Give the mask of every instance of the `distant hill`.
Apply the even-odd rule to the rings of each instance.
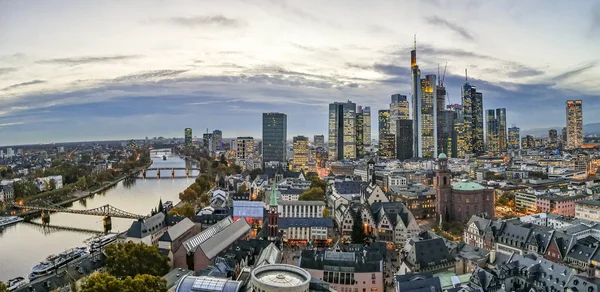
[[[554,127],[541,128],[527,129],[523,129],[521,135],[521,136],[530,135],[537,137],[547,137],[548,135],[548,131],[551,129],[555,129],[558,131],[558,135],[560,135],[562,130],[562,126],[558,126]],[[588,124],[584,124],[584,135],[600,135],[600,123],[590,123]]]

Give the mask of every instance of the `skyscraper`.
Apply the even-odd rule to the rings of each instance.
[[[205,132],[203,135],[203,145],[209,152],[214,151],[215,151],[214,146],[214,137],[213,133],[208,133],[208,129],[206,134]]]
[[[482,94],[476,91],[476,87],[471,85],[468,82],[463,85],[463,94],[462,98],[464,121],[464,139],[465,139],[463,152],[466,154],[481,154],[484,150],[483,144],[484,140],[483,133],[483,103]]]
[[[530,135],[526,135],[522,140],[521,144],[523,149],[534,149],[536,145],[535,144],[535,139],[534,137]]]
[[[438,119],[438,153],[443,153],[447,155],[447,157],[456,157],[456,137],[454,129],[454,125],[456,120],[456,112],[451,110],[444,110],[439,112]]]
[[[324,135],[314,135],[314,144],[313,146],[317,148],[319,147],[324,148],[325,146],[325,142]]]
[[[396,139],[395,143],[396,153],[396,158],[402,160],[409,159],[413,157],[412,129],[413,124],[412,120],[407,119],[397,120],[396,127]]]
[[[413,155],[417,157],[422,157],[421,149],[422,141],[421,137],[422,131],[420,121],[421,123],[421,112],[422,102],[421,97],[420,70],[417,64],[416,53],[416,37],[415,35],[414,48],[411,52],[411,80],[412,102],[412,109],[413,131]]]
[[[561,138],[564,145],[566,145],[567,141],[567,127],[563,127],[561,131]]]
[[[454,121],[454,113],[444,113],[447,112],[445,104],[446,100],[446,89],[443,84],[443,76],[437,76],[442,80],[438,80],[438,84],[436,88],[437,93],[436,94],[437,102],[436,100],[437,118],[437,144],[438,142],[436,157],[441,153],[445,153],[449,157],[451,157],[448,147],[448,138],[451,137],[453,123]],[[451,125],[447,123],[451,121]],[[450,120],[450,116],[453,118]]]
[[[332,103],[329,106],[329,159],[331,160],[356,159],[356,105],[350,101],[342,103],[338,102]]]
[[[293,163],[295,171],[300,171],[305,170],[307,165],[308,159],[308,137],[302,136],[294,136],[293,139],[293,155],[294,163]]]
[[[548,141],[549,147],[554,148],[556,148],[558,145],[558,133],[556,129],[550,129],[549,132],[549,136]]]
[[[520,130],[516,125],[512,125],[512,127],[508,129],[508,146],[510,149],[517,150],[521,148],[520,143],[521,142],[520,135]]]
[[[363,118],[364,128],[363,132],[364,138],[364,143],[363,143],[365,147],[370,147],[372,138],[371,135],[371,110],[369,106],[367,106],[363,108]]]
[[[567,100],[566,105],[566,116],[567,138],[567,149],[573,149],[580,148],[583,144],[583,127],[582,104],[582,100]]]
[[[355,157],[361,159],[364,155],[364,115],[362,107],[359,106],[357,110],[356,117],[356,155]]]
[[[391,133],[390,132],[390,111],[388,110],[379,110],[378,115],[379,126],[378,130],[379,130],[378,136],[378,140],[381,141],[383,137],[383,135]]]
[[[397,137],[393,134],[384,134],[381,140],[380,141],[379,151],[379,155],[381,158],[388,159],[394,159],[395,157],[395,137]]]
[[[253,137],[238,137],[236,140],[237,147],[236,154],[236,158],[239,159],[249,159],[253,157],[254,155],[254,149],[255,145]]]
[[[488,109],[486,112],[486,149],[491,152],[498,153],[506,150],[506,111],[503,107],[498,109]]]
[[[282,113],[263,113],[262,145],[262,155],[263,163],[275,161],[283,163],[287,162],[286,155],[287,125],[287,115]]]
[[[184,133],[184,145],[187,147],[192,147],[192,129],[190,128],[185,128]]]
[[[506,151],[507,147],[507,134],[506,113],[506,109],[504,108],[499,108],[497,109],[496,110],[496,118],[498,121],[498,133],[499,147],[499,151]]]
[[[421,128],[420,137],[421,141],[420,141],[418,157],[429,158],[434,158],[437,150],[437,103],[436,75],[426,75],[425,79],[421,79],[421,108],[419,124]]]
[[[216,146],[215,150],[221,150],[223,149],[222,138],[222,131],[220,130],[214,130],[213,133],[213,138],[216,144],[215,144]]]
[[[397,94],[391,95],[390,112],[390,129],[396,129],[396,121],[400,119],[404,120],[409,119],[409,106],[406,95]],[[390,130],[390,133],[394,134],[395,130]]]

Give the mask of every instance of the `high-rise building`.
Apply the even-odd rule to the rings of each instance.
[[[580,148],[583,144],[583,127],[582,104],[582,100],[567,100],[566,105],[566,116],[567,138],[567,149],[573,149]]]
[[[526,135],[523,139],[522,137],[522,148],[525,149],[533,149],[536,147],[535,143],[535,139],[534,137],[530,135]]]
[[[312,145],[316,148],[320,148],[318,147],[324,148],[325,146],[325,140],[324,135],[314,135],[314,145]]]
[[[435,158],[437,151],[437,102],[436,75],[430,75],[425,75],[425,79],[421,79],[421,101],[420,118],[419,125],[421,126],[419,152],[417,157],[430,158]]]
[[[282,113],[263,113],[262,145],[262,157],[263,163],[275,161],[283,163],[287,162],[286,155],[287,127],[287,115]]]
[[[295,171],[301,171],[307,169],[308,155],[308,137],[302,136],[294,136],[293,139],[293,163]]]
[[[451,157],[451,154],[447,152],[448,150],[447,144],[449,135],[451,137],[452,129],[452,124],[447,124],[449,120],[447,119],[450,114],[444,113],[447,112],[445,104],[447,94],[446,89],[443,85],[443,80],[439,80],[438,84],[436,87],[437,95],[436,93],[437,102],[436,100],[437,118],[437,144],[438,142],[437,151],[439,152],[434,155],[438,155],[441,153],[445,153],[449,157]],[[450,127],[450,131],[445,132],[443,127]],[[455,121],[452,117],[452,123]],[[441,79],[444,77],[437,76]],[[451,114],[453,117],[454,113]],[[445,129],[448,130],[448,128]]]
[[[498,121],[498,133],[499,147],[499,151],[506,151],[507,147],[507,134],[506,113],[506,109],[504,108],[499,108],[497,109],[496,110],[496,118]]]
[[[397,137],[393,134],[384,134],[381,140],[380,141],[379,151],[379,155],[381,158],[388,159],[394,159],[395,157],[395,137]]]
[[[363,108],[363,118],[364,128],[363,133],[364,139],[364,143],[363,143],[365,147],[370,147],[372,138],[371,135],[371,110],[369,106],[367,106]]]
[[[378,129],[379,131],[378,136],[378,140],[381,141],[383,137],[383,135],[391,133],[390,132],[390,111],[388,110],[379,110],[378,115],[378,119],[379,125]]]
[[[512,125],[512,127],[508,129],[508,146],[510,149],[517,150],[521,148],[520,130],[516,125]]]
[[[566,146],[567,140],[567,127],[563,127],[561,131],[561,139],[564,145],[565,144]]]
[[[450,157],[456,157],[456,135],[454,130],[454,126],[456,118],[456,112],[452,110],[444,110],[439,112],[438,119],[438,153],[443,153]]]
[[[463,94],[462,99],[463,107],[464,123],[465,141],[463,150],[465,154],[481,154],[484,150],[483,144],[484,140],[483,133],[484,135],[483,126],[483,101],[482,94],[476,90],[476,87],[471,85],[468,82],[463,85]]]
[[[329,159],[332,160],[356,159],[356,105],[350,101],[341,103],[337,102],[329,104]]]
[[[190,128],[185,128],[184,133],[184,145],[187,147],[192,147],[192,129]]]
[[[486,135],[486,147],[487,151],[496,153],[500,152],[499,129],[499,120],[496,116],[496,111],[493,109],[487,109],[486,112],[486,124],[487,128]]]
[[[405,95],[398,94],[394,94],[391,96],[390,111],[390,129],[396,129],[396,121],[401,119],[405,120],[410,118],[409,113],[409,106],[407,98]],[[389,132],[393,134],[395,130]]]
[[[421,75],[420,70],[417,64],[416,51],[416,37],[415,35],[414,48],[411,52],[411,82],[412,104],[413,135],[413,155],[417,157],[422,157],[421,148],[422,144],[421,133],[422,135],[421,114],[422,101],[421,96]]]
[[[364,157],[364,113],[362,107],[359,106],[356,113],[356,155],[355,157],[359,159],[363,157]]]
[[[412,126],[413,122],[409,119],[403,119],[397,121],[396,126],[396,140],[395,144],[396,150],[396,158],[402,160],[409,159],[413,157],[413,148],[412,137],[413,139],[412,130]]]
[[[556,148],[558,145],[558,133],[556,129],[550,129],[549,131],[548,146],[552,148]]]
[[[213,133],[213,137],[216,144],[216,150],[222,150],[223,148],[222,135],[222,131],[220,130],[214,130]]]
[[[203,145],[209,152],[217,150],[215,149],[214,148],[214,137],[213,133],[208,133],[208,132],[203,134]]]
[[[236,140],[237,147],[236,154],[236,158],[239,159],[249,159],[254,157],[254,153],[255,145],[253,137],[238,137]]]

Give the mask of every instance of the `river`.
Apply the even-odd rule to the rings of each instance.
[[[55,230],[51,231],[30,223],[24,222],[7,227],[0,234],[0,282],[20,276],[27,277],[32,267],[52,254],[56,254],[77,246],[83,246],[95,234],[76,231]],[[92,196],[73,203],[72,209],[90,209],[109,204],[119,209],[132,213],[142,215],[149,214],[152,209],[157,207],[160,199],[164,202],[171,201],[175,204],[179,201],[178,194],[191,184],[197,175],[198,171],[190,171],[190,178],[185,178],[185,170],[175,170],[176,177],[184,177],[171,179],[171,170],[162,174],[162,179],[155,179],[155,172],[150,171],[146,174],[147,180],[141,177],[126,179],[103,193]],[[102,221],[104,217],[64,213],[51,213],[50,218],[50,225],[88,229],[102,231],[103,227]],[[152,167],[171,168],[176,167],[183,168],[191,166],[190,162],[175,156],[170,156],[166,161],[161,158],[153,158]],[[112,218],[112,232],[125,232],[131,225],[133,219]],[[41,218],[32,221],[41,223]]]

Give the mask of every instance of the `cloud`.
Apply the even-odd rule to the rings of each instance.
[[[135,74],[126,75],[118,77],[112,80],[116,82],[129,81],[135,81],[146,80],[156,78],[174,77],[188,71],[189,70],[155,70],[153,71],[147,71]]]
[[[465,39],[470,41],[474,41],[474,39],[473,35],[464,28],[454,23],[452,23],[448,21],[437,16],[431,16],[425,18],[427,21],[433,25],[443,27],[448,29],[454,32],[459,35]]]
[[[209,26],[232,27],[237,27],[242,26],[243,22],[239,20],[226,17],[222,15],[216,15],[212,16],[204,16],[182,17],[177,17],[169,18],[168,21],[173,24],[190,28]]]
[[[312,48],[295,43],[292,43],[293,46],[299,49],[304,50],[310,52],[314,52],[319,50],[315,48]]]
[[[21,125],[25,123],[23,122],[11,122],[9,123],[0,123],[0,128],[3,127],[7,127],[17,125]]]
[[[599,61],[594,61],[587,64],[576,69],[571,70],[563,73],[554,77],[553,79],[554,81],[565,80],[589,70],[597,66],[598,62]]]
[[[591,13],[592,13],[591,25],[590,29],[590,33],[592,36],[598,34],[596,33],[600,33],[600,3],[596,3],[592,9]]]
[[[11,67],[7,67],[3,68],[0,68],[0,75],[2,75],[17,71],[18,69],[19,68]]]
[[[495,73],[504,75],[514,79],[529,77],[537,76],[545,74],[545,72],[541,70],[529,67],[525,65],[510,61],[506,61],[496,66],[489,67],[478,70],[480,71],[490,73]]]
[[[32,85],[46,83],[46,81],[42,80],[31,80],[33,81],[29,81],[11,85],[2,89],[4,91],[22,87],[24,87]]]
[[[59,58],[44,60],[40,60],[35,63],[42,64],[56,64],[73,66],[78,65],[88,64],[95,63],[102,63],[128,60],[133,59],[141,57],[137,55],[114,55],[112,56],[97,56],[77,57],[63,58]]]

